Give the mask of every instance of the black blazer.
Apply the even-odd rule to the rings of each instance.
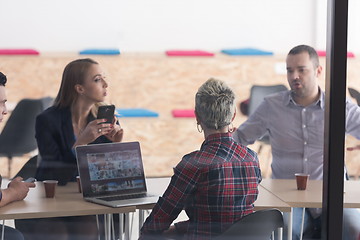
[[[35,128],[35,134],[41,159],[36,174],[36,179],[41,181],[50,179],[59,181],[59,185],[64,185],[69,181],[75,181],[78,174],[77,162],[76,160],[75,153],[72,147],[75,142],[75,136],[72,124],[70,108],[59,108],[52,106],[37,116]],[[90,144],[103,143],[110,143],[111,141],[104,136],[101,136]],[[89,122],[95,119],[93,115],[89,113],[88,122]]]

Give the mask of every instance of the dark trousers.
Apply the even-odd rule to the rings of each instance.
[[[17,230],[13,228],[6,226],[4,226],[0,224],[0,228],[1,228],[0,232],[1,232],[3,227],[4,227],[4,239],[9,240],[24,240],[24,238],[22,234]]]
[[[23,234],[26,240],[97,240],[99,232],[97,225],[96,216],[77,216],[75,217],[63,217],[49,218],[31,219],[27,219],[15,220],[15,224],[16,228],[20,230]],[[101,219],[99,223],[99,227],[103,227],[103,220]],[[100,235],[102,231],[100,228]]]

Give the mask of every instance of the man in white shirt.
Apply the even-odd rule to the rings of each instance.
[[[33,183],[22,182],[22,177],[17,177],[11,181],[8,185],[8,187],[4,189],[0,189],[0,208],[12,202],[22,200],[26,197],[30,187],[35,187],[35,184]],[[0,72],[0,122],[4,121],[3,120],[3,116],[7,114],[6,101],[7,101],[5,87],[7,80],[6,76]],[[24,239],[21,233],[14,229],[6,226],[4,227],[5,232],[4,235],[5,239],[14,240],[22,240]],[[2,180],[1,175],[0,176],[0,188]],[[1,229],[4,226],[0,225]]]
[[[322,72],[317,53],[311,46],[301,45],[291,49],[286,59],[287,77],[291,90],[277,93],[267,97],[264,100],[256,110],[233,134],[235,140],[245,145],[251,144],[265,134],[269,134],[272,151],[272,178],[279,179],[294,179],[294,173],[306,173],[310,175],[310,179],[323,179],[324,114],[325,110],[325,95],[318,85],[318,79]],[[344,239],[358,239],[360,228],[360,212],[356,209],[344,209]],[[360,109],[356,104],[346,101],[346,132],[360,140]],[[307,209],[306,213],[304,230],[310,234],[321,227],[321,209]],[[301,209],[294,209],[293,239],[299,239],[300,231]]]

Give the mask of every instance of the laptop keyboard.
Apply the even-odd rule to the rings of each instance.
[[[136,198],[140,198],[148,196],[147,195],[143,193],[141,194],[124,195],[113,196],[98,198],[98,199],[106,201],[112,201],[123,200]]]

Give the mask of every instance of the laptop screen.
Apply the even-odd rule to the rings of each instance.
[[[79,171],[82,187],[84,197],[94,197],[118,194],[125,194],[142,193],[146,192],[146,188],[145,179],[141,155],[139,142],[128,142],[124,143],[116,143],[96,144],[80,146],[76,147],[76,153]]]

